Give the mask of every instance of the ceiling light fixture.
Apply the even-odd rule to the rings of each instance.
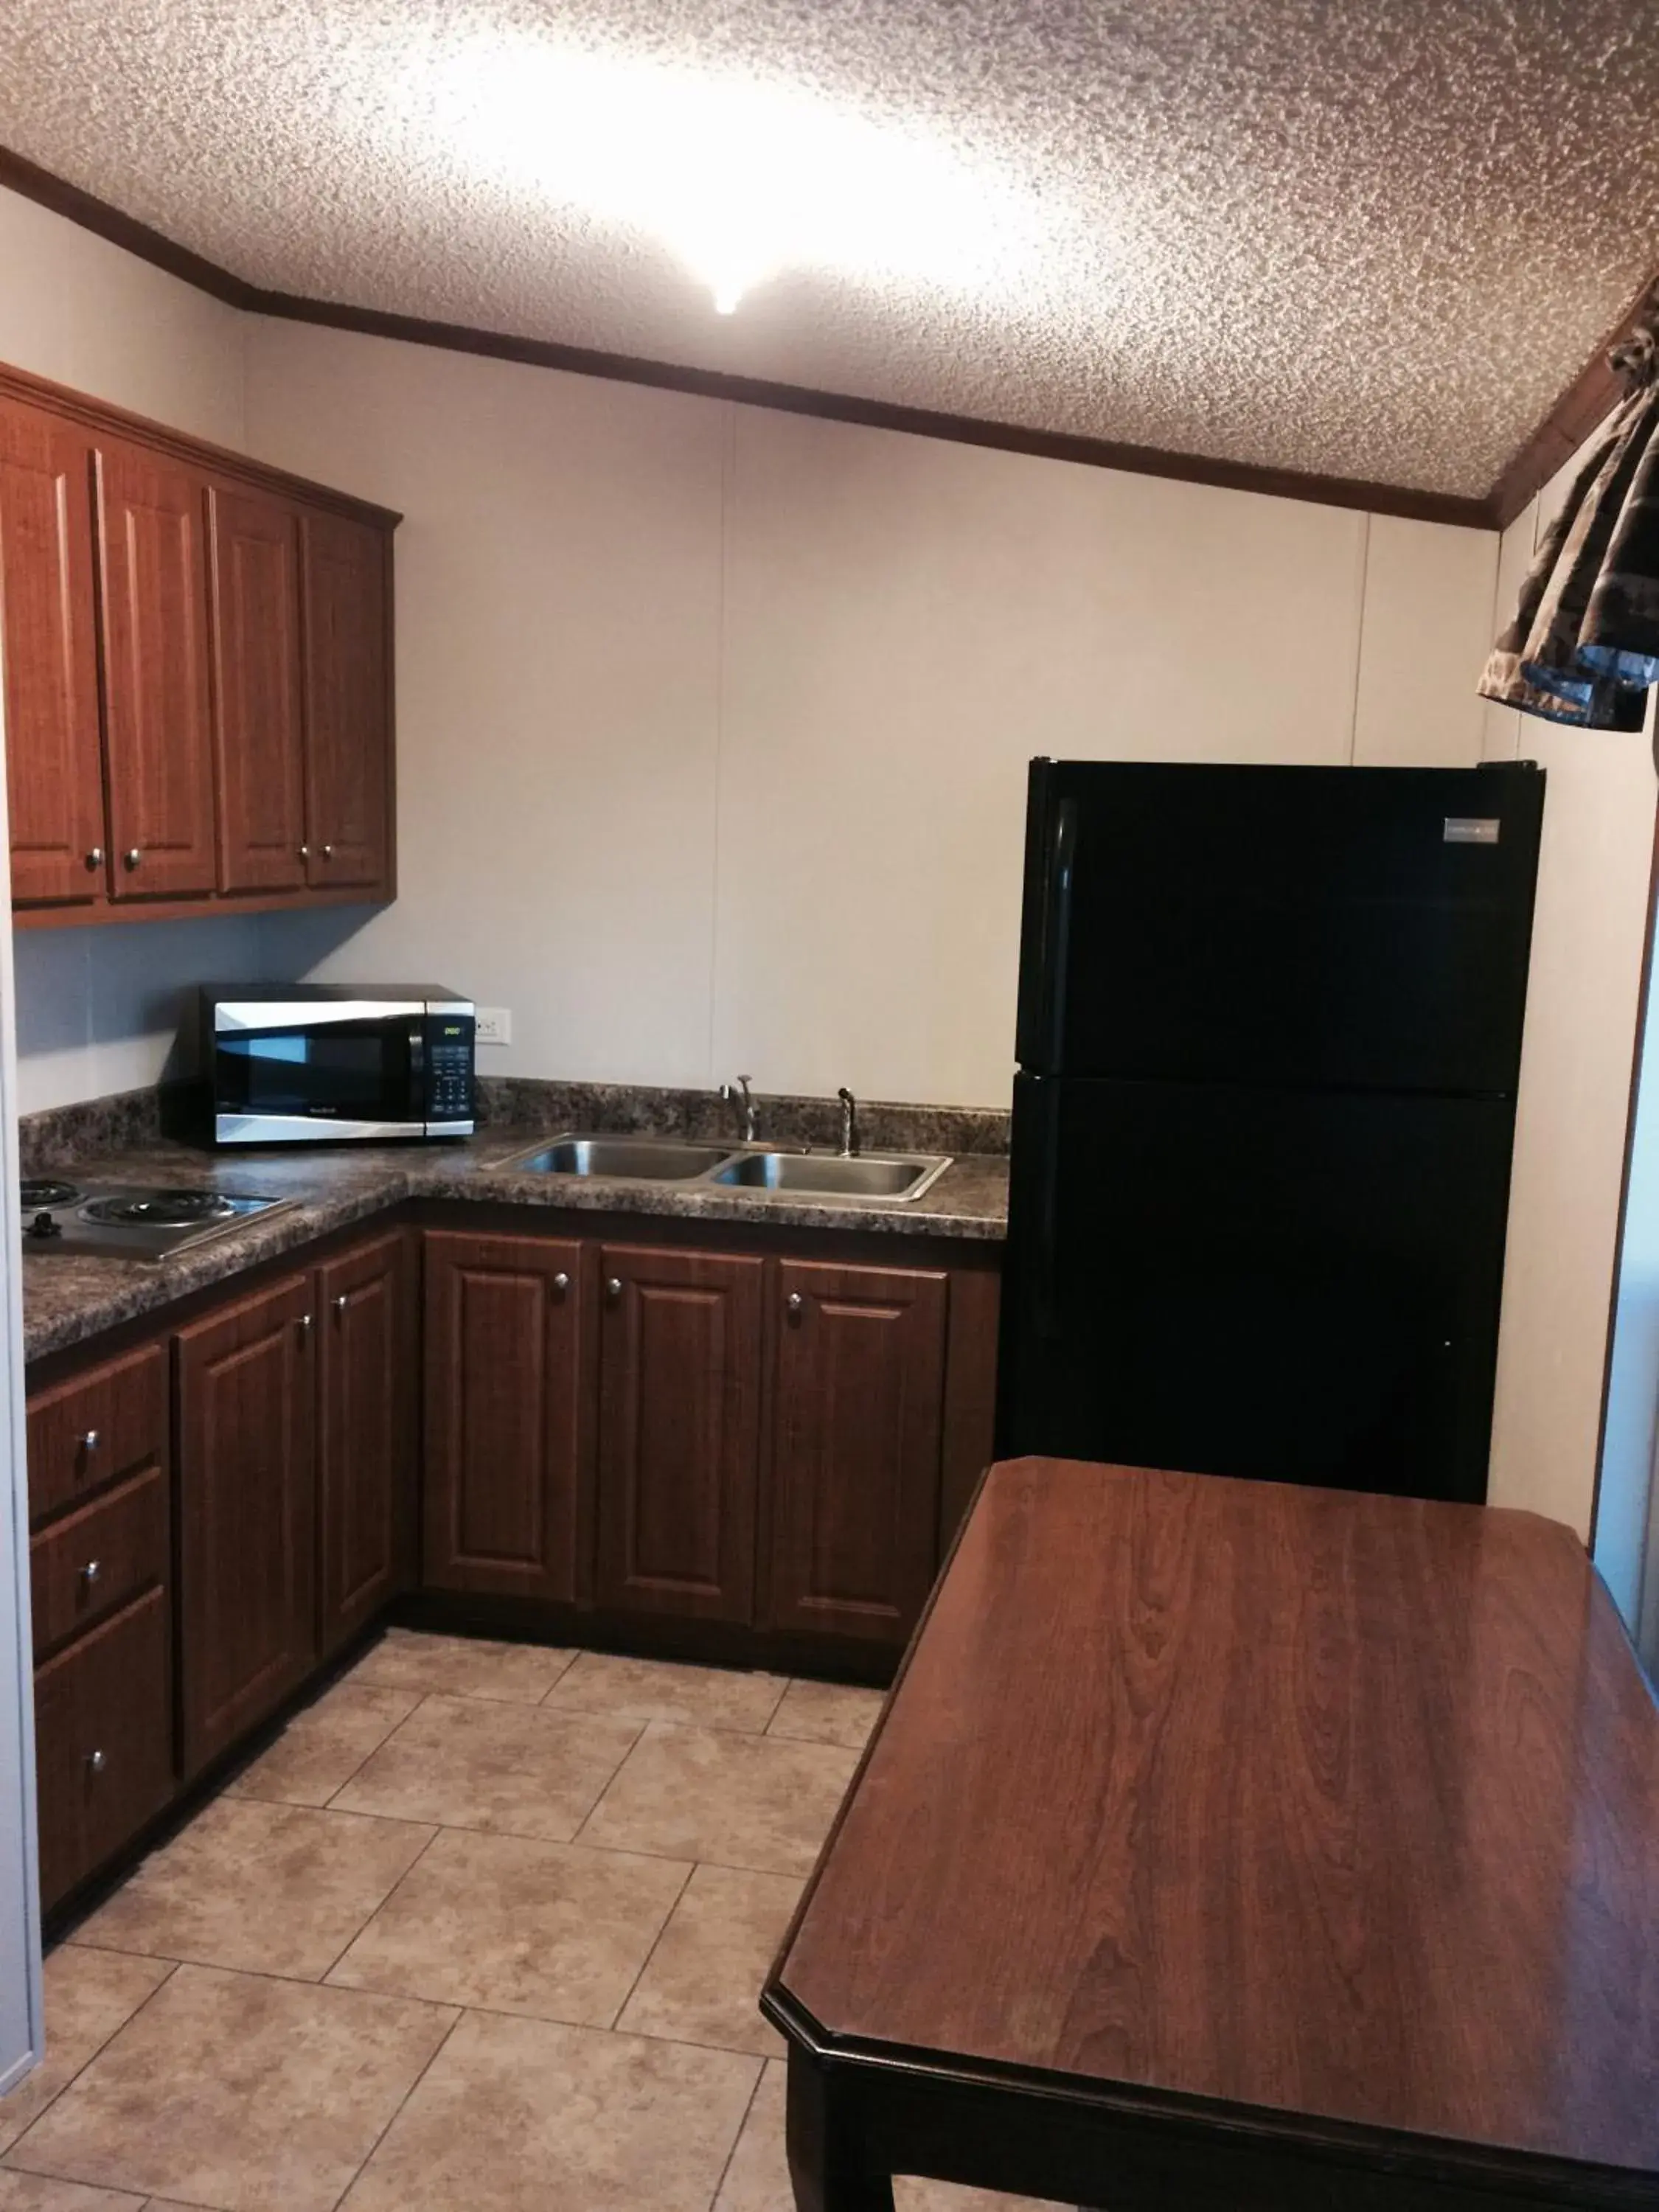
[[[976,295],[1014,286],[1043,240],[1036,196],[1010,178],[976,166],[922,128],[877,123],[801,88],[520,40],[477,35],[412,70],[408,88],[426,124],[448,138],[472,169],[495,173],[514,190],[557,201],[665,246],[711,293],[716,312],[729,315],[757,285],[786,269],[820,270],[876,286],[890,280]]]

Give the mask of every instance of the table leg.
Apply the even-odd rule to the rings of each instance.
[[[895,2212],[890,2176],[872,2170],[865,2161],[856,2115],[844,2090],[839,2088],[828,2069],[793,2045],[787,2056],[787,2136],[788,2162],[798,2212]]]

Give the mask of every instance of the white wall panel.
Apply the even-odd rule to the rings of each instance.
[[[1474,689],[1492,641],[1492,617],[1498,545],[1491,533],[1376,514],[1369,520],[1364,620],[1355,711],[1353,760],[1366,766],[1473,766],[1480,760],[1486,708]]]

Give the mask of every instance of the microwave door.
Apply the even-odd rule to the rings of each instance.
[[[424,1005],[343,1000],[331,1002],[221,1002],[216,1008],[213,1047],[216,1135],[222,1143],[249,1143],[405,1137],[422,1131],[424,1121]]]

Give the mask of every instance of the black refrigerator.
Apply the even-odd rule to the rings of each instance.
[[[1030,771],[998,1413],[999,1455],[1032,1453],[1476,1502],[1485,1498],[1515,1113],[1544,787],[1543,773],[1523,763],[1462,770],[1076,763],[1036,760]]]

